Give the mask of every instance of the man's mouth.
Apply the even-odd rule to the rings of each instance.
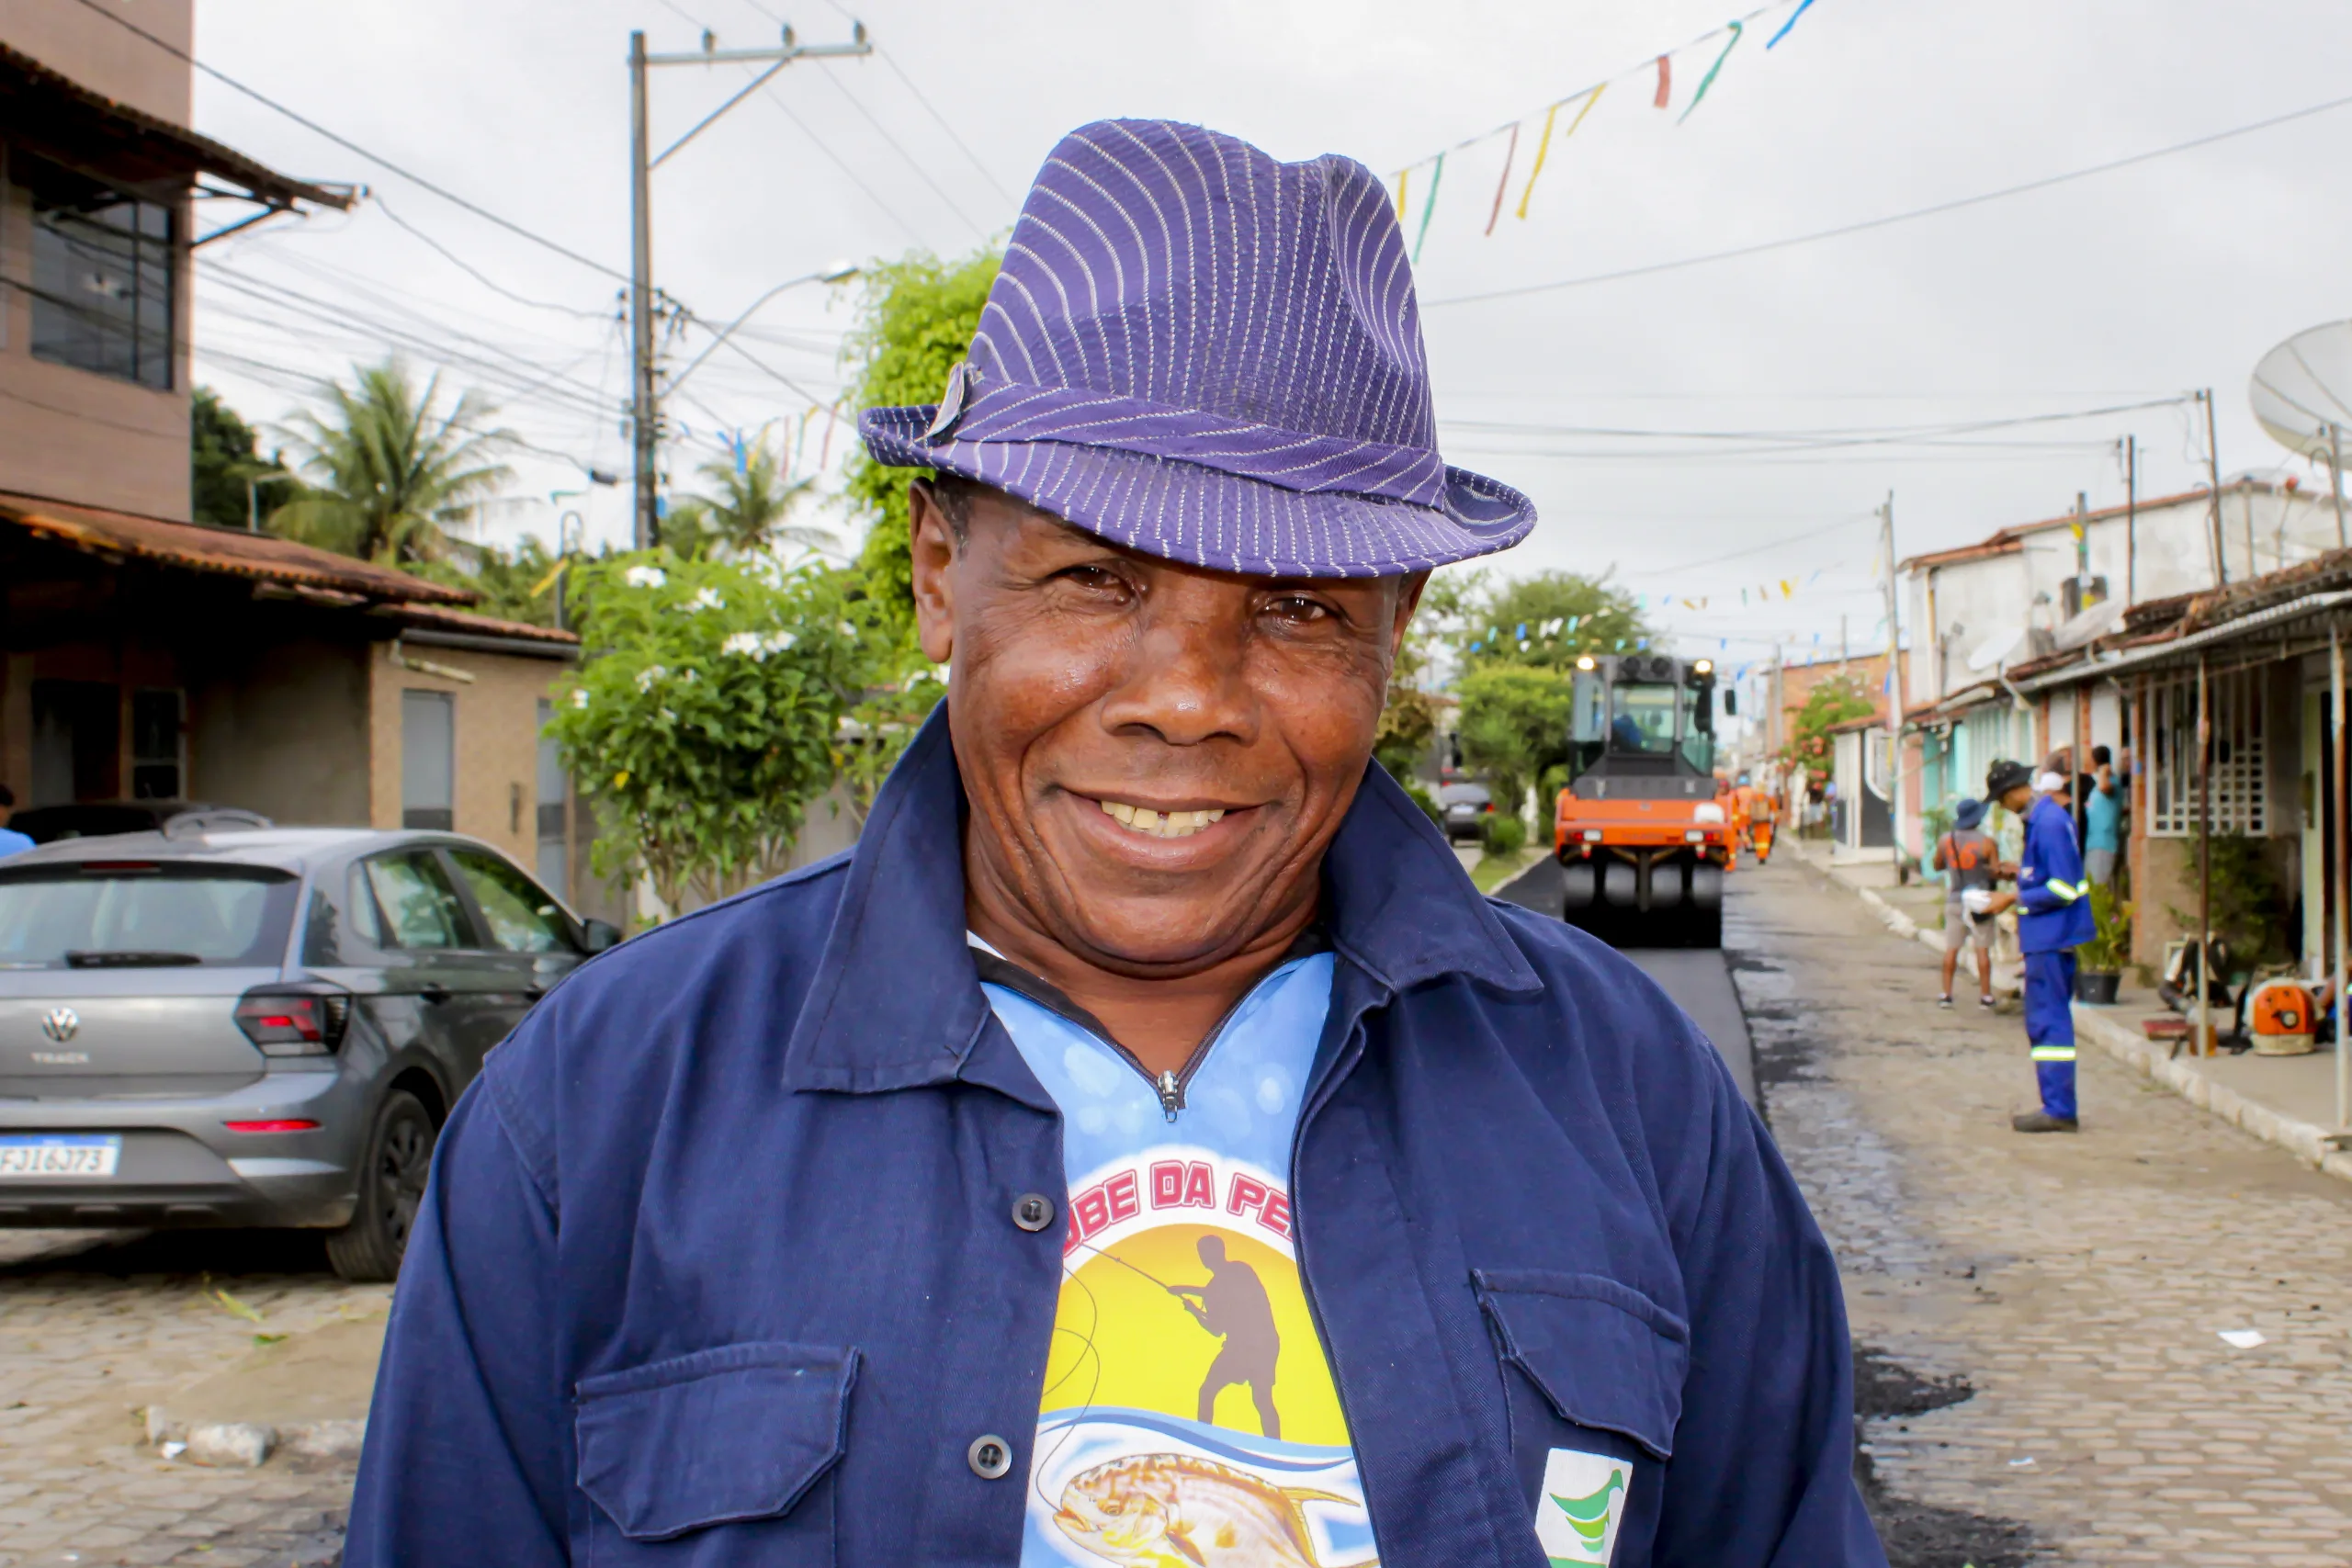
[[[1164,811],[1103,798],[1098,802],[1102,811],[1134,832],[1163,839],[1185,838],[1199,832],[1224,818],[1225,808]]]

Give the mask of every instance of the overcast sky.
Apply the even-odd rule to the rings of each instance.
[[[614,270],[628,264],[628,33],[643,28],[656,51],[771,42],[783,17],[812,42],[868,24],[879,59],[793,64],[656,174],[656,279],[703,318],[725,321],[779,281],[916,246],[956,254],[1009,228],[1030,173],[1062,131],[1102,116],[1179,117],[1246,137],[1285,159],[1344,152],[1385,175],[1516,116],[1526,121],[1502,219],[1483,234],[1506,154],[1500,138],[1451,153],[1418,271],[1447,457],[1527,489],[1544,521],[1502,569],[1611,570],[1636,592],[1707,601],[1657,614],[1688,649],[1751,660],[1770,647],[1882,639],[1871,513],[1892,490],[1902,555],[2123,496],[2116,437],[2141,438],[2143,495],[2199,482],[2202,418],[2186,406],[1935,437],[1992,446],[1871,443],[1803,451],[1741,434],[1956,425],[2141,402],[2215,387],[2223,470],[2303,474],[2246,413],[2246,378],[2261,353],[2296,330],[2352,312],[2352,218],[2343,198],[2352,107],[2033,194],[1747,257],[1481,302],[1448,299],[1700,256],[1991,191],[2261,120],[2346,95],[2352,6],[2317,1],[1818,0],[1776,49],[1763,47],[1792,5],[1754,23],[1696,113],[1679,119],[1721,38],[1675,55],[1672,109],[1651,107],[1652,72],[1615,85],[1570,141],[1555,143],[1524,222],[1512,216],[1545,106],[1721,26],[1736,4],[1574,0],[1547,6],[1373,3],[949,4],[933,0],[198,0],[198,58],[379,156]],[[625,470],[627,363],[614,278],[500,229],[214,82],[198,78],[198,127],[290,173],[366,183],[380,200],[208,248],[197,315],[198,373],[254,419],[282,419],[314,379],[407,335],[411,360],[504,400],[501,419],[540,449],[516,464],[529,494],[498,526],[551,536],[558,509],[584,506],[592,542],[626,535],[625,491],[569,498],[586,466]],[[741,341],[763,366],[720,353],[686,383],[676,475],[717,450],[713,432],[782,420],[822,447],[826,416],[802,413],[838,396],[847,301],[807,285],[765,306]],[[745,68],[691,66],[654,73],[656,140],[666,143],[745,83]],[[1796,597],[1742,607],[1739,591],[1786,579]],[[493,291],[399,226],[405,223],[522,300]],[[1408,228],[1419,225],[1426,168],[1408,186]],[[1585,432],[1723,433],[1700,442]],[[708,340],[689,333],[673,367]]]

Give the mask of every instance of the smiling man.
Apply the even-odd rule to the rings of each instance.
[[[1344,158],[1289,164],[1198,128],[1117,121],[1065,138],[1032,188],[976,339],[934,408],[867,410],[862,430],[877,459],[939,473],[912,490],[913,581],[924,650],[953,668],[948,694],[880,794],[855,852],[673,923],[583,968],[496,1055],[452,1117],[400,1284],[348,1536],[347,1563],[1061,1564],[1068,1568],[1356,1568],[1363,1563],[1881,1568],[1853,1482],[1849,1352],[1834,1263],[1787,1174],[1705,1039],[1631,965],[1560,923],[1478,897],[1427,817],[1369,760],[1393,660],[1430,568],[1516,544],[1534,524],[1523,496],[1441,461],[1405,244],[1379,181]]]

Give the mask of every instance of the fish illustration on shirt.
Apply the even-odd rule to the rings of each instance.
[[[1053,1520],[1070,1539],[1096,1556],[1129,1568],[1324,1568],[1312,1546],[1302,1506],[1314,1501],[1361,1506],[1355,1499],[1320,1491],[1281,1487],[1238,1469],[1185,1455],[1160,1453],[1130,1456],[1097,1465],[1070,1480]]]

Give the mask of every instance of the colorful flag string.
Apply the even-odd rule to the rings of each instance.
[[[1657,86],[1653,107],[1663,110],[1669,107],[1671,88],[1671,58],[1669,54],[1660,54],[1657,60]]]
[[[1409,166],[1399,171],[1397,177],[1397,215],[1400,224],[1408,218],[1408,187],[1410,170]]]
[[[1507,149],[1505,164],[1495,193],[1489,217],[1485,231],[1486,235],[1491,236],[1506,194],[1515,155],[1519,131],[1519,125],[1514,122]]]
[[[1769,51],[1788,35],[1798,20],[1810,7],[1815,0],[1801,0],[1795,9],[1768,41],[1766,47]]]
[[[1526,218],[1532,190],[1544,168],[1551,140],[1550,133],[1552,123],[1561,104],[1555,103],[1547,109],[1544,142],[1539,146],[1528,182],[1517,208],[1517,217],[1522,220]],[[1560,140],[1563,143],[1573,137],[1606,89],[1606,82],[1589,91],[1577,113]]]
[[[1442,180],[1446,153],[1442,152],[1437,155],[1431,175],[1429,194],[1426,200],[1411,257],[1413,265],[1417,265],[1428,233]]]
[[[1741,22],[1735,20],[1728,24],[1732,36],[1706,73],[1690,102],[1678,120],[1678,124],[1685,122],[1703,100],[1724,63],[1744,35],[1745,28]]]

